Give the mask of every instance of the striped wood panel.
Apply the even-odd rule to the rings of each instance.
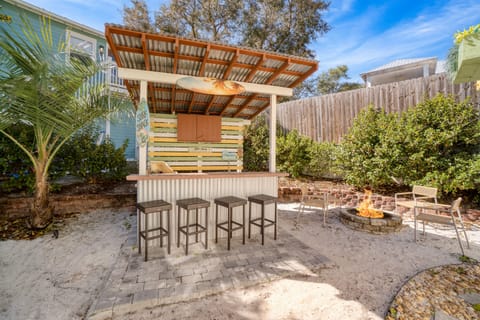
[[[244,178],[240,177],[236,178],[187,179],[141,180],[137,182],[137,201],[141,202],[161,199],[171,203],[174,207],[177,200],[187,198],[198,197],[210,201],[211,205],[208,218],[209,222],[208,227],[209,239],[214,239],[215,233],[215,206],[213,201],[215,198],[232,195],[246,199],[251,195],[258,194],[266,194],[274,196],[278,196],[278,177],[252,177]],[[175,214],[171,213],[171,236],[172,244],[176,244],[176,235],[177,225],[175,208]],[[239,207],[234,209],[233,217],[235,221],[241,221],[242,217],[242,209]],[[260,217],[260,206],[252,203],[252,217]],[[268,218],[273,217],[274,205],[267,205],[265,214]],[[150,215],[149,226],[159,226],[159,221],[156,216]],[[219,206],[219,220],[224,221],[226,218],[226,209]],[[226,237],[226,233],[219,229],[219,238]],[[241,237],[241,230],[234,232],[234,238]],[[252,234],[258,234],[258,228],[252,227]],[[159,245],[159,240],[149,241],[154,245]],[[234,241],[232,246],[241,245],[241,242]],[[266,228],[268,234],[273,232],[273,228]],[[248,221],[248,202],[246,208],[246,218]],[[202,225],[204,220],[204,215],[200,214]],[[181,238],[181,243],[185,242],[183,234]],[[181,221],[184,225],[184,216]],[[203,240],[203,236],[199,237]]]
[[[169,164],[172,169],[176,171],[235,171],[240,172],[243,168],[243,138],[244,126],[249,124],[249,121],[235,118],[222,118],[222,124],[221,131],[222,139],[220,143],[188,142],[177,142],[177,119],[176,115],[162,114],[151,114],[150,140],[148,155],[148,161],[163,161]],[[224,152],[234,155],[236,159],[223,159]]]

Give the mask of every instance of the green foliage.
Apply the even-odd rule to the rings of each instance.
[[[363,85],[359,83],[341,81],[349,79],[348,72],[348,65],[339,65],[338,67],[332,68],[325,72],[323,72],[318,76],[317,83],[317,89],[319,94],[328,94],[356,89],[363,87]]]
[[[55,162],[56,169],[65,173],[84,178],[90,183],[107,182],[123,180],[127,173],[127,162],[124,155],[125,150],[128,144],[127,139],[120,148],[116,148],[110,139],[106,139],[100,144],[95,144],[99,137],[99,132],[93,127],[91,127],[80,131],[73,136],[63,147]]]
[[[436,186],[441,192],[454,193],[462,190],[475,189],[480,186],[480,120],[478,112],[469,102],[456,103],[453,97],[446,97],[439,95],[431,100],[427,100],[405,113],[402,119],[402,126],[405,133],[404,144],[404,152],[409,157],[404,166],[404,180],[408,185],[421,184]]]
[[[466,102],[457,103],[453,98],[439,95],[434,98],[423,102],[403,113],[401,117],[376,110],[370,107],[361,112],[355,120],[351,129],[341,145],[339,160],[347,182],[358,187],[372,186],[376,188],[391,187],[394,183],[393,176],[410,186],[416,184],[438,187],[440,193],[455,194],[470,190],[477,190],[480,186],[480,125],[478,113],[470,103]]]
[[[0,176],[2,177],[2,181],[0,184],[0,193],[5,192],[14,192],[23,190],[27,190],[31,191],[33,187],[34,178],[32,166],[30,160],[24,152],[9,139],[4,135],[0,135],[0,150],[2,150],[2,155],[0,158]],[[30,131],[26,130],[25,126],[19,125],[5,130],[9,134],[17,137],[18,141],[25,145],[32,144],[33,142],[33,137]]]
[[[100,134],[94,127],[90,127],[75,134],[62,148],[53,161],[49,175],[50,182],[66,174],[85,178],[89,182],[109,182],[123,180],[127,173],[127,163],[124,154],[127,142],[117,149],[108,138],[100,145],[95,144]],[[35,178],[31,162],[23,151],[9,139],[1,134],[0,139],[0,149],[5,152],[0,161],[0,175],[3,181],[0,185],[0,191],[5,193],[23,191],[32,192]],[[25,145],[33,144],[34,139],[27,127],[17,126],[6,130]],[[50,191],[60,186],[50,184]]]
[[[281,171],[287,172],[293,177],[299,177],[310,163],[311,158],[309,152],[313,142],[310,138],[300,135],[297,130],[293,130],[286,135],[277,137],[277,168]]]
[[[269,147],[269,129],[264,114],[252,121],[251,125],[246,129],[244,139],[244,169],[247,171],[268,171]]]
[[[306,174],[315,178],[330,177],[338,177],[339,172],[336,165],[337,161],[338,146],[336,144],[327,142],[320,142],[322,143],[312,142],[308,150],[310,160],[304,172]]]
[[[397,163],[396,158],[389,155],[392,150],[394,156],[397,152],[391,149],[390,140],[394,140],[398,135],[398,129],[396,121],[396,115],[388,114],[382,110],[377,110],[370,106],[360,112],[348,134],[344,138],[339,150],[338,164],[344,175],[347,183],[360,187],[370,186],[374,188],[381,186],[390,184],[392,181],[391,176]]]

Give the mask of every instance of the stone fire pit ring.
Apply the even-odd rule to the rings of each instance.
[[[401,217],[384,211],[384,218],[378,219],[362,217],[357,215],[357,210],[354,208],[341,208],[339,216],[341,222],[348,227],[352,229],[371,233],[376,234],[386,234],[400,231],[402,228],[402,219]]]

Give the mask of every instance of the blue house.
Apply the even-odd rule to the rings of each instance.
[[[21,20],[21,16],[28,18],[34,27],[40,28],[41,18],[45,17],[50,19],[53,39],[57,40],[67,40],[68,44],[66,49],[68,55],[71,50],[79,51],[102,63],[105,67],[103,71],[96,76],[95,80],[106,84],[109,92],[119,92],[128,94],[122,80],[117,77],[117,67],[112,58],[103,32],[97,30],[53,13],[23,1],[19,0],[0,0],[0,24],[10,24],[15,28],[20,29],[22,24]],[[101,131],[102,135],[102,139],[108,136],[112,140],[116,147],[120,147],[127,138],[128,140],[128,146],[125,152],[126,160],[134,160],[136,157],[135,120],[134,116],[124,115],[105,121],[101,121],[97,124]]]

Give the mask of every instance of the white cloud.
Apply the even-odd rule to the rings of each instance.
[[[435,56],[442,60],[446,55],[448,48],[451,46],[455,32],[478,22],[478,15],[472,15],[471,12],[480,12],[480,1],[452,1],[438,8],[426,8],[413,19],[401,21],[390,28],[380,32],[375,32],[374,29],[380,10],[374,9],[367,10],[363,15],[352,20],[347,16],[342,24],[338,24],[333,30],[317,43],[317,57],[321,63],[320,67],[322,71],[340,64],[347,64],[350,70],[350,74],[355,80],[359,79],[358,74],[379,66],[396,59]]]

